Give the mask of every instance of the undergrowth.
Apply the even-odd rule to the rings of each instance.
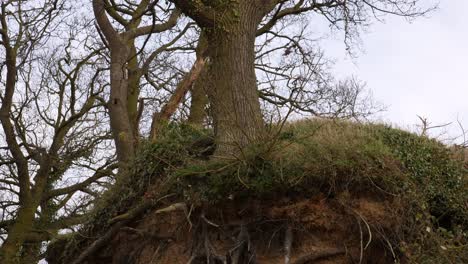
[[[440,142],[387,126],[336,121],[312,120],[287,124],[275,138],[244,150],[235,160],[207,159],[213,148],[207,131],[199,131],[183,126],[172,126],[167,129],[157,144],[144,144],[129,171],[99,202],[83,232],[94,235],[108,228],[108,220],[125,212],[145,198],[147,194],[161,196],[170,193],[193,204],[209,204],[221,206],[226,201],[249,199],[269,199],[282,196],[309,195],[324,193],[331,197],[346,191],[358,194],[364,192],[376,194],[384,198],[399,197],[405,202],[404,226],[394,242],[412,263],[468,263],[468,206],[467,173],[462,161],[453,158],[451,150]],[[150,190],[151,186],[157,186],[156,190]]]

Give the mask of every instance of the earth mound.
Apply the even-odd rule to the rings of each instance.
[[[450,148],[436,141],[383,125],[361,124],[339,121],[312,120],[286,124],[283,128],[272,127],[272,138],[243,152],[235,159],[210,158],[213,146],[208,133],[180,126],[168,128],[157,144],[147,144],[127,174],[122,177],[112,189],[105,193],[85,225],[76,233],[58,238],[49,245],[46,258],[49,263],[285,263],[293,264],[326,263],[468,263],[467,243],[468,229],[467,175],[461,150]]]

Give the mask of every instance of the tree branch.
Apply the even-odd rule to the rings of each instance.
[[[175,9],[171,14],[167,21],[161,24],[154,25],[150,25],[138,28],[124,32],[122,35],[125,39],[132,39],[141,36],[153,33],[158,33],[163,32],[172,28],[176,25],[179,17],[180,17],[181,13],[180,9]]]
[[[213,27],[216,20],[216,13],[214,9],[210,7],[205,5],[202,1],[196,0],[170,0],[187,15],[193,19],[201,27]]]
[[[112,171],[117,168],[117,164],[113,164],[106,168],[107,169],[99,168],[93,175],[82,182],[66,187],[52,190],[44,194],[43,200],[45,200],[62,195],[63,195],[75,192],[80,190],[86,187],[90,184],[104,177],[106,177],[112,175],[113,173]]]

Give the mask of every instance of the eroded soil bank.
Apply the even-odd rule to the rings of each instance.
[[[394,263],[395,259],[402,259],[400,250],[391,244],[396,238],[391,235],[398,233],[401,207],[397,199],[388,200],[380,198],[376,195],[352,195],[345,193],[331,199],[323,194],[310,197],[281,198],[264,201],[254,200],[225,204],[221,207],[209,206],[185,210],[181,207],[172,211],[162,212],[156,210],[119,231],[107,246],[91,259],[88,263],[133,263],[137,264],[158,263],[168,264],[175,263],[209,263],[228,263],[342,263]]]

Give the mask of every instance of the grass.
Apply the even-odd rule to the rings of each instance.
[[[124,212],[142,200],[153,186],[158,186],[156,192],[160,197],[170,192],[192,204],[208,203],[222,207],[223,202],[249,198],[266,199],[288,195],[304,196],[324,192],[330,197],[346,192],[355,193],[372,193],[386,199],[398,197],[404,201],[405,211],[403,227],[395,242],[413,263],[468,263],[468,206],[467,173],[462,161],[455,158],[451,149],[437,141],[384,125],[362,124],[340,121],[310,120],[288,123],[275,138],[245,150],[239,159],[233,161],[207,160],[205,155],[208,145],[199,142],[206,142],[210,133],[206,131],[197,131],[184,126],[170,126],[157,144],[146,144],[141,150],[128,175],[109,191],[98,205],[85,228],[87,235],[91,237],[108,228],[108,220]]]

